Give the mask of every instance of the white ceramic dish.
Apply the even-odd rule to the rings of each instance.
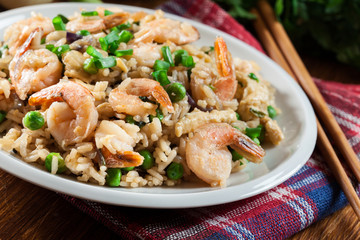
[[[250,197],[263,192],[282,183],[303,166],[310,156],[314,148],[316,140],[316,127],[313,109],[304,93],[290,76],[270,59],[250,46],[227,34],[197,22],[171,15],[166,15],[174,19],[191,22],[199,31],[202,37],[195,45],[213,45],[214,38],[218,35],[223,36],[233,56],[257,62],[261,68],[261,73],[276,89],[276,104],[284,111],[277,119],[285,135],[285,140],[277,147],[266,147],[266,155],[263,163],[258,165],[250,163],[247,168],[242,171],[231,175],[226,188],[211,188],[201,183],[184,183],[175,187],[162,187],[129,189],[123,188],[112,188],[79,182],[73,177],[65,177],[61,175],[53,175],[34,165],[28,164],[0,150],[0,168],[25,180],[48,189],[85,199],[116,205],[151,208],[183,208],[215,205],[234,201]],[[72,15],[75,11],[79,11],[80,7],[91,10],[99,5],[72,3],[57,3],[21,8],[5,12],[0,14],[0,35],[3,36],[4,29],[11,24],[22,19],[29,17],[31,12],[35,11],[52,18],[60,13],[66,16]],[[104,4],[105,7],[118,6],[130,12],[141,10],[152,12],[150,10],[133,7],[109,4]]]

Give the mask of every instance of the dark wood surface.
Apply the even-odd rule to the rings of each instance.
[[[119,237],[95,220],[82,212],[54,192],[39,187],[29,183],[0,170],[0,240],[17,239],[119,239]],[[360,224],[350,206],[348,206],[343,209],[320,221],[314,224],[289,239],[360,239]],[[360,72],[354,68],[340,64],[332,60],[325,59],[306,56],[302,56],[312,76],[333,81],[349,83],[360,83]],[[143,1],[131,1],[117,1],[118,3],[153,8],[163,2],[163,0]]]

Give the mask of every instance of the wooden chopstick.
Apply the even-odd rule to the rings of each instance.
[[[360,182],[360,162],[356,154],[350,145],[340,127],[332,114],[325,101],[306,68],[290,40],[282,25],[277,21],[273,10],[267,1],[263,0],[258,1],[258,7],[259,11],[270,30],[275,40],[278,44],[284,56],[297,78],[301,86],[306,93],[310,100],[318,116],[322,121],[327,131],[344,157],[358,181]]]
[[[350,204],[354,210],[354,211],[360,220],[360,201],[353,187],[334,150],[321,125],[317,118],[316,120],[318,131],[318,137],[317,144],[324,156],[332,172],[335,176],[337,181],[340,185],[344,192]],[[257,33],[266,50],[271,58],[276,62],[296,80],[298,79],[294,74],[289,65],[271,34],[257,10],[253,10],[253,13],[258,16],[255,22],[254,21],[254,26]]]

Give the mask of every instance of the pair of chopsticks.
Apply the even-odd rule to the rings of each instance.
[[[295,49],[282,25],[277,21],[273,9],[266,0],[260,0],[257,7],[258,10],[253,9],[253,13],[257,16],[254,26],[259,37],[270,57],[276,62],[298,82],[309,98],[315,110],[317,116],[322,120],[327,132],[334,142],[336,146],[343,156],[358,181],[360,182],[360,163],[356,155],[328,107],[325,101]],[[331,170],[344,192],[351,206],[360,220],[360,201],[351,183],[324,130],[324,129],[317,118],[318,137],[317,144],[324,156]]]

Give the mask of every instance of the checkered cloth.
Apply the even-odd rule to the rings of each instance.
[[[334,179],[317,149],[315,149],[314,153],[304,166],[292,177],[278,186],[268,191],[253,197],[243,200],[221,205],[203,208],[168,210],[142,209],[112,206],[65,196],[64,197],[73,204],[102,223],[125,239],[248,239],[284,239],[305,228],[314,222],[332,213],[348,204],[346,198]],[[336,118],[359,157],[360,147],[360,85],[346,85],[338,83],[326,82],[314,79]],[[261,45],[240,25],[223,10],[211,1],[205,0],[186,1],[174,0],[161,5],[164,11],[195,19],[229,33],[261,51]],[[356,185],[359,192],[360,185]]]

